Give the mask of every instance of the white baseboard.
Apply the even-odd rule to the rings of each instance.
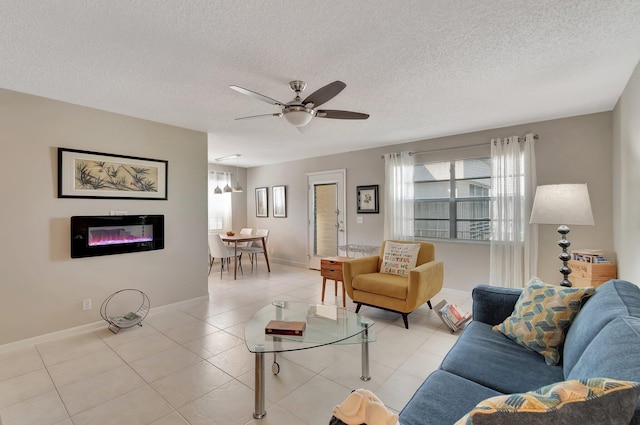
[[[468,291],[450,288],[442,288],[441,293],[451,294],[453,296],[457,296],[465,298],[471,296],[471,291]]]
[[[38,336],[0,345],[0,354],[7,352],[29,347],[34,345],[69,337],[104,329],[107,325],[104,320],[94,322]],[[149,310],[149,314],[153,314],[159,312],[180,307],[181,306],[196,301],[201,301],[208,300],[210,296],[206,295],[162,306],[153,307]]]
[[[274,259],[270,258],[270,262],[272,263],[285,265],[294,267],[307,269],[308,267],[307,263],[302,263],[293,261],[278,259]]]

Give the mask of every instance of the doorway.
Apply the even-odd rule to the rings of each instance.
[[[338,247],[346,243],[346,221],[344,215],[344,208],[346,201],[344,188],[346,177],[346,170],[334,170],[323,172],[311,173],[307,174],[308,180],[309,223],[308,236],[309,244],[308,248],[309,268],[319,270],[321,258],[338,255]]]

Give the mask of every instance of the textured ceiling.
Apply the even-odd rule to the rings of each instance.
[[[118,1],[96,0],[0,0],[0,87],[202,131],[209,133],[209,159],[240,153],[240,166],[253,166],[523,123],[609,110],[613,108],[640,57],[640,1],[636,0],[498,0],[308,1],[136,0]],[[337,79],[346,82],[346,89],[322,107],[370,113],[370,119],[362,121],[315,119],[303,135],[280,118],[234,121],[236,117],[279,112],[277,107],[229,90],[229,85],[239,85],[286,103],[294,97],[287,84],[296,78],[308,82],[304,96]]]

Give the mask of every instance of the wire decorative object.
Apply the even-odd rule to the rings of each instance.
[[[111,294],[102,304],[100,308],[100,316],[109,324],[108,329],[116,335],[120,329],[133,327],[137,325],[142,326],[141,322],[145,319],[148,314],[150,307],[150,303],[149,299],[145,293],[136,289],[124,289]]]
[[[376,246],[356,244],[348,244],[346,245],[342,245],[338,247],[340,251],[344,251],[347,257],[351,257],[351,253],[354,258],[356,253],[360,253],[363,256],[376,254],[380,250],[380,246]]]

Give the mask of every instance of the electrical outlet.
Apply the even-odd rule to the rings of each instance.
[[[82,303],[82,307],[83,311],[88,311],[92,309],[92,306],[91,299],[83,299]]]

